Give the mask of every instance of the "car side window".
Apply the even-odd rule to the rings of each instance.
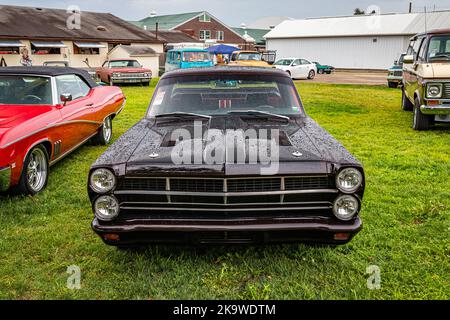
[[[293,66],[297,66],[301,64],[300,59],[296,59],[296,61],[295,59],[292,65]]]
[[[426,60],[426,54],[427,40],[426,42],[425,39],[422,42],[422,44],[419,50],[418,56],[417,60],[421,62],[427,61]]]
[[[417,60],[419,51],[422,43],[424,39],[425,38],[419,38],[421,39],[417,39],[412,48],[413,51],[412,54],[414,56],[414,60]]]
[[[414,39],[413,41],[411,41],[407,50],[406,54],[408,55],[412,55],[413,53],[413,48],[415,41]]]
[[[72,100],[75,100],[84,97],[88,95],[91,89],[87,83],[78,76],[73,74],[66,75],[56,76],[56,82],[58,93],[59,100],[62,94],[69,94],[72,96]]]
[[[304,65],[310,64],[310,62],[304,59],[301,59],[301,63]]]

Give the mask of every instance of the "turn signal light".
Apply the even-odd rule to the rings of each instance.
[[[103,236],[105,240],[114,241],[118,241],[120,240],[120,236],[117,234],[106,234]]]
[[[335,234],[334,235],[334,240],[348,240],[350,238],[350,234],[348,233],[337,233]]]

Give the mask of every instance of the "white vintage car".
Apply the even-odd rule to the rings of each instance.
[[[317,73],[317,66],[309,60],[301,58],[285,58],[279,60],[275,62],[273,66],[278,69],[284,70],[289,74],[292,79],[313,79]]]

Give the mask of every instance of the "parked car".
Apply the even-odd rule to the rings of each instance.
[[[43,63],[43,66],[48,67],[70,67],[69,62],[67,61],[47,61]],[[96,70],[93,68],[79,68],[79,69],[87,71],[95,82],[99,81],[98,76],[97,78]]]
[[[129,59],[112,59],[104,62],[101,68],[97,69],[97,75],[100,80],[111,85],[126,84],[141,84],[145,86],[148,86],[152,78],[152,72],[149,68],[144,68],[137,60]]]
[[[387,79],[389,88],[397,88],[401,83],[402,85],[403,77],[403,69],[402,71],[403,65],[403,59],[406,54],[407,53],[402,53],[399,59],[400,60],[395,61],[393,66],[392,67],[388,69],[388,75]]]
[[[403,61],[402,109],[407,111],[414,110],[413,125],[414,130],[426,130],[436,123],[450,123],[450,29],[422,33],[417,35],[412,38],[408,49]]]
[[[271,67],[271,65],[262,59],[262,55],[261,53],[257,51],[245,50],[241,50],[239,51],[233,52],[231,56],[230,61],[228,64],[230,66],[237,66],[258,67]]]
[[[313,62],[316,66],[318,75],[319,74],[331,74],[334,70],[335,68],[332,66],[327,65],[323,65],[318,62]]]
[[[88,179],[88,191],[95,217],[92,224],[93,229],[106,244],[122,247],[148,243],[238,243],[306,241],[340,244],[348,242],[362,227],[359,216],[365,185],[363,166],[343,146],[306,114],[293,82],[285,72],[271,68],[224,67],[179,70],[164,74],[157,86],[146,116],[120,138],[92,165]],[[241,153],[231,154],[223,150],[235,150],[234,139],[216,140],[218,148],[213,153],[218,157],[211,161],[204,154],[212,154],[208,137],[212,130],[219,135],[225,132],[254,129],[256,140],[248,141],[248,146],[262,145],[260,150],[267,150],[267,141],[278,140],[279,156],[273,159],[277,169],[272,172],[264,172],[264,161],[246,161],[256,155],[252,150],[246,149]],[[185,161],[178,162],[177,158],[183,145],[187,148]],[[180,140],[175,137],[180,129],[189,135]],[[190,149],[198,138],[199,149]],[[266,135],[259,129],[266,129]],[[245,137],[241,146],[245,147]]]
[[[108,144],[112,136],[112,121],[123,108],[125,101],[125,97],[119,88],[98,86],[92,79],[87,72],[77,69],[61,67],[6,67],[0,69],[0,192],[11,190],[20,193],[33,195],[43,190],[48,182],[49,167],[90,139],[99,144]]]
[[[182,69],[204,67],[209,67],[213,66],[213,62],[210,53],[206,50],[198,48],[181,48],[179,49],[173,49],[168,51],[165,66],[165,72],[166,72],[178,69]]]
[[[274,63],[273,67],[287,72],[289,76],[293,79],[314,79],[317,72],[317,68],[316,65],[308,60],[300,58],[284,58],[286,59],[281,59]]]

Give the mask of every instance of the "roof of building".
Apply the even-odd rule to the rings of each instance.
[[[201,43],[203,42],[181,31],[177,30],[159,30],[157,35],[158,39],[162,39],[165,43]]]
[[[45,67],[39,66],[27,67],[17,66],[15,67],[4,67],[0,68],[0,74],[14,74],[25,75],[56,76],[70,74],[74,74],[78,75],[84,79],[88,83],[93,87],[97,86],[97,83],[93,80],[88,71],[81,69],[77,68],[63,67]]]
[[[368,15],[341,17],[317,18],[297,20],[289,20],[283,22],[268,33],[265,37],[266,39],[277,38],[301,38],[324,37],[355,36],[407,35],[413,35],[422,32],[426,29],[430,30],[435,29],[450,28],[450,11],[441,11],[437,12],[431,12],[426,15],[422,13],[392,14]]]
[[[147,46],[141,45],[135,45],[131,46],[127,45],[120,45],[115,48],[120,48],[126,51],[131,57],[136,56],[154,56],[159,54],[153,49]]]
[[[163,30],[170,30],[204,13],[203,10],[199,12],[194,12],[178,14],[164,15],[151,16],[138,21],[131,22],[143,28],[145,27],[149,30],[156,30],[156,23],[158,23],[158,29]]]
[[[242,36],[244,36],[246,32],[250,36],[254,39],[255,39],[255,44],[265,45],[266,41],[264,37],[270,30],[266,29],[254,29],[238,27],[233,27],[232,29],[236,32],[240,34]]]
[[[253,29],[270,29],[278,25],[282,22],[286,20],[293,20],[295,19],[290,17],[284,16],[266,16],[268,17],[263,17],[252,22],[247,25],[248,28]]]
[[[159,42],[151,32],[147,32],[109,13],[102,13],[82,11],[81,16],[81,28],[77,29],[70,29],[67,25],[67,20],[75,13],[59,9],[53,9],[30,7],[0,5],[0,38],[40,39],[63,40],[107,41],[148,42],[146,43]]]

